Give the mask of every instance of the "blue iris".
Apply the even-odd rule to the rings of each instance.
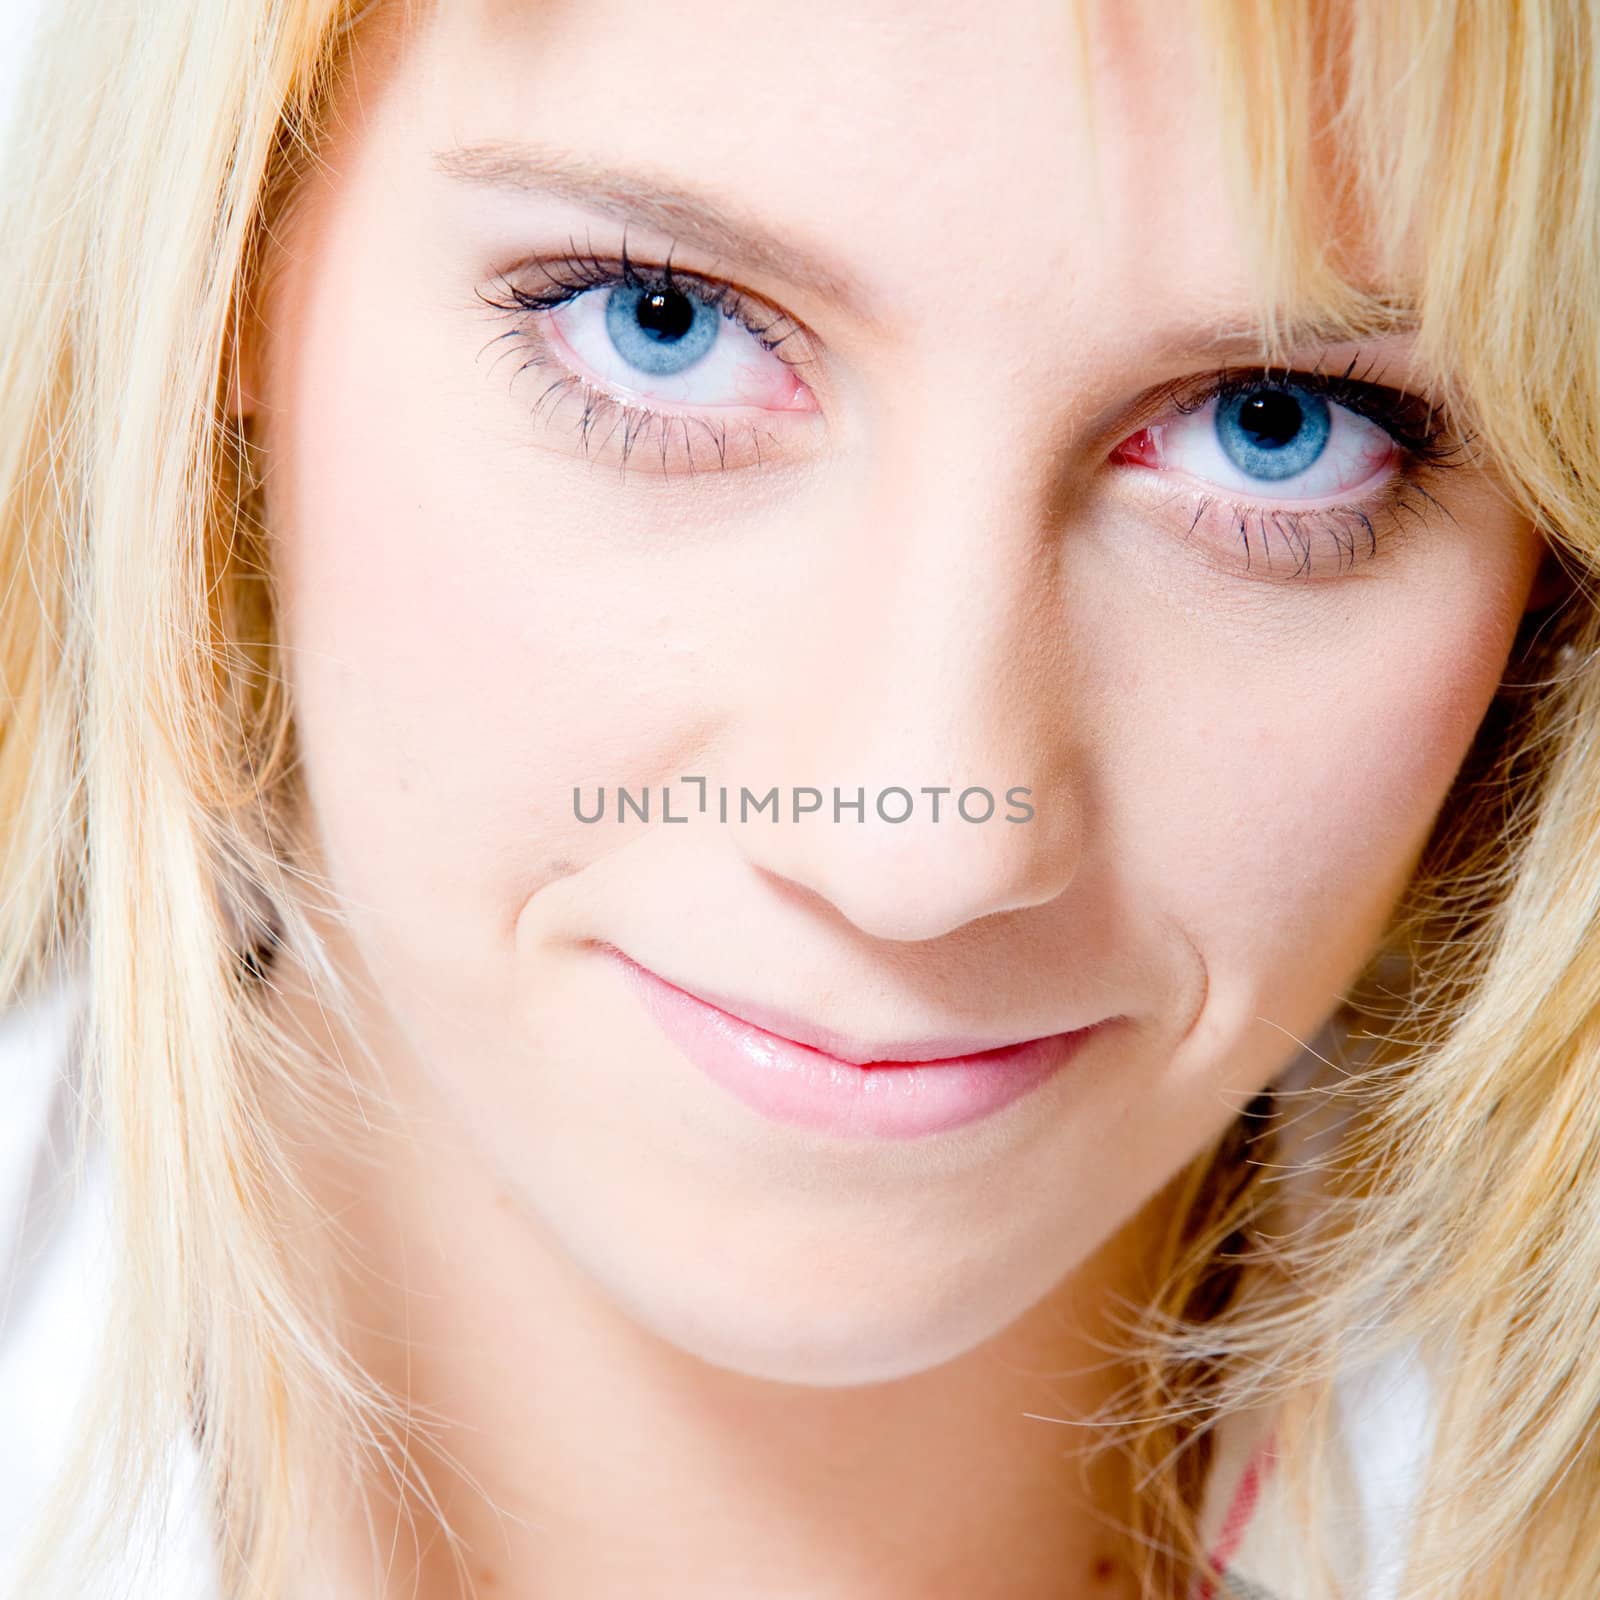
[[[605,310],[606,330],[619,355],[636,370],[654,376],[671,376],[687,370],[706,355],[716,338],[723,313],[673,287],[619,284],[609,291]]]
[[[1332,426],[1328,403],[1315,393],[1293,386],[1261,386],[1221,396],[1216,405],[1215,426],[1218,443],[1230,461],[1251,478],[1277,480],[1296,476],[1313,465],[1325,450]]]

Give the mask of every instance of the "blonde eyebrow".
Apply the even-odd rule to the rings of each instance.
[[[760,223],[704,193],[631,170],[605,166],[556,150],[524,143],[495,141],[461,146],[433,153],[434,166],[447,176],[472,184],[559,197],[625,223],[640,222],[713,258],[737,263],[745,270],[780,279],[845,308],[869,321],[869,300],[858,281],[799,244],[787,241]]]
[[[1415,308],[1405,303],[1376,304],[1369,315],[1353,318],[1331,317],[1315,314],[1283,317],[1279,323],[1277,344],[1280,351],[1291,352],[1334,346],[1367,344],[1414,334],[1420,325]],[[1149,346],[1157,356],[1172,358],[1190,357],[1260,359],[1268,349],[1267,329],[1260,323],[1235,321],[1200,330],[1193,323],[1156,330]]]

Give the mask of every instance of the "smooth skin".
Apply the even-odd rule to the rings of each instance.
[[[1296,496],[1210,481],[1204,418],[1163,388],[1251,364],[1252,246],[1226,186],[1219,108],[1199,47],[1168,6],[1117,7],[1091,26],[1092,131],[1077,84],[1066,5],[833,0],[751,7],[454,3],[415,25],[389,0],[364,25],[324,160],[279,230],[238,399],[264,463],[283,645],[322,872],[350,912],[327,946],[366,997],[358,1025],[394,1099],[365,1148],[314,1151],[307,1166],[362,1263],[343,1289],[357,1351],[444,1433],[456,1467],[435,1477],[479,1595],[797,1600],[1019,1600],[1136,1593],[1116,1514],[1128,1487],[1114,1456],[1086,1464],[1087,1418],[1125,1377],[1102,1349],[1119,1296],[1141,1300],[1173,1178],[1321,1026],[1375,945],[1503,672],[1540,560],[1537,538],[1478,466],[1391,463],[1344,495],[1371,518],[1296,523],[1310,558],[1268,518]],[[613,946],[665,976],[877,1042],[971,1033],[999,1042],[1107,1022],[1069,1069],[991,1119],[918,1141],[849,1141],[769,1123],[706,1078],[653,1027],[607,952]],[[671,419],[619,418],[598,287],[558,312],[517,310],[507,289],[548,290],[545,263],[574,251],[733,285],[783,339],[779,355],[730,322],[722,378],[622,396]],[[685,773],[736,786],[1029,786],[1032,822],[578,822],[572,787],[677,785]],[[333,1498],[308,1540],[307,1594],[454,1596],[458,1579],[431,1511],[410,1502],[417,1541]],[[1292,364],[1405,389],[1407,338],[1395,335],[1359,348],[1308,343]],[[351,1061],[286,962],[280,1004]],[[1334,414],[1369,466],[1389,445]],[[584,421],[575,372],[603,395]]]

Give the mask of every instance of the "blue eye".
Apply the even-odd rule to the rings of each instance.
[[[1215,431],[1218,445],[1231,463],[1252,479],[1273,481],[1294,477],[1314,466],[1327,447],[1332,429],[1329,405],[1321,396],[1293,386],[1264,386],[1219,397],[1215,410]]]
[[[656,377],[681,374],[705,357],[716,341],[720,326],[726,319],[718,309],[675,288],[641,285],[617,284],[606,294],[605,329],[615,350],[634,370]]]
[[[659,415],[678,437],[687,436],[689,423],[704,421],[721,463],[727,462],[723,430],[758,412],[817,412],[817,401],[799,375],[807,334],[797,323],[727,284],[627,262],[614,264],[591,257],[571,257],[527,264],[524,271],[538,271],[547,287],[541,291],[505,281],[505,299],[485,297],[494,308],[516,313],[542,364],[565,372],[557,392],[575,395],[586,436],[600,408],[613,402],[627,409],[623,453],[642,435],[644,422]],[[780,354],[781,344],[796,353]]]

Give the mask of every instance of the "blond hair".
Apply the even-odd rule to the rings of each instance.
[[[305,1517],[309,1461],[333,1445],[377,1453],[405,1474],[398,1409],[342,1353],[305,1199],[268,1101],[308,1100],[337,1115],[339,1091],[273,1027],[259,1002],[262,952],[279,939],[309,960],[311,883],[295,875],[293,716],[273,664],[271,577],[246,449],[226,404],[230,362],[272,225],[316,150],[359,9],[351,0],[60,0],[32,64],[0,211],[0,549],[0,1000],[20,1004],[70,967],[88,986],[87,1101],[113,1156],[123,1266],[98,1415],[113,1419],[76,1464],[117,1489],[90,1565],[130,1528],[142,1486],[163,1479],[172,1429],[192,1420],[229,1597],[272,1594]],[[1369,1011],[1375,1059],[1336,1091],[1354,1110],[1326,1163],[1327,1203],[1288,1239],[1260,1226],[1270,1167],[1253,1113],[1181,1176],[1186,1202],[1161,1297],[1143,1325],[1145,1518],[1162,1584],[1190,1552],[1209,1430],[1241,1407],[1289,1401],[1313,1435],[1334,1375],[1351,1353],[1414,1337],[1449,1345],[1428,1484],[1416,1519],[1407,1594],[1450,1597],[1600,1594],[1600,1465],[1588,1445],[1600,1406],[1600,756],[1600,636],[1586,584],[1600,562],[1600,22],[1586,0],[1371,0],[1329,13],[1309,0],[1210,0],[1220,102],[1233,106],[1239,173],[1262,221],[1263,311],[1309,302],[1355,329],[1414,314],[1421,362],[1516,500],[1565,558],[1575,602],[1528,630],[1393,927],[1409,981]],[[1329,218],[1356,205],[1405,304],[1354,279]],[[70,1496],[26,1591],[85,1592],[54,1563]]]

